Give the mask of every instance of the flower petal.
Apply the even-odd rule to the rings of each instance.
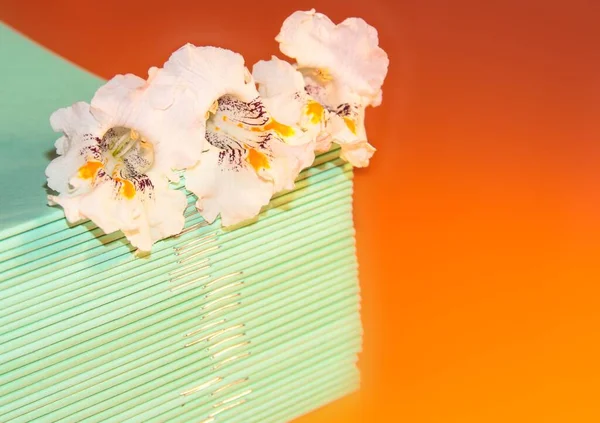
[[[353,143],[352,144],[342,145],[342,151],[340,157],[356,167],[368,167],[370,159],[377,150],[366,141],[361,142]]]
[[[197,118],[203,118],[210,110],[216,100],[227,94],[233,96],[242,101],[249,102],[259,95],[246,67],[242,56],[229,50],[215,47],[196,47],[189,43],[174,52],[164,66],[160,75],[156,76],[155,80],[175,79],[180,87],[186,87],[195,94],[195,102],[193,112]]]
[[[262,98],[270,98],[282,95],[287,96],[294,96],[296,93],[303,92],[305,86],[302,74],[295,69],[291,64],[272,55],[272,59],[268,61],[262,60],[256,63],[253,67],[252,75],[259,86],[259,92]]]
[[[220,213],[223,226],[233,225],[253,217],[259,213],[262,206],[267,205],[273,193],[273,183],[262,178],[246,161],[241,150],[222,150],[210,145],[198,165],[188,170],[186,174],[186,187],[198,196],[197,207],[205,220],[212,223]]]
[[[54,112],[49,119],[52,127],[55,132],[61,132],[66,135],[60,138],[55,145],[58,154],[64,154],[69,148],[69,140],[82,136],[87,133],[97,133],[100,129],[100,124],[90,112],[90,104],[83,102],[77,102],[70,107],[62,108]]]
[[[365,114],[365,107],[363,106],[345,104],[339,106],[334,113],[330,114],[327,129],[331,135],[331,139],[341,146],[341,157],[356,167],[365,167],[369,165],[369,160],[377,150],[368,143],[366,133],[364,120]]]
[[[274,57],[269,61],[258,61],[253,68],[253,76],[256,80],[261,97],[268,111],[276,121],[283,123],[291,127],[300,129],[293,136],[284,138],[287,143],[293,145],[300,145],[315,141],[318,135],[323,131],[327,112],[320,104],[307,94],[303,76],[289,63]]]
[[[143,251],[150,251],[152,244],[158,240],[179,233],[184,225],[183,211],[187,206],[186,195],[182,192],[169,189],[166,180],[155,182],[153,196],[137,196],[130,200],[115,195],[115,185],[110,181],[104,181],[86,194],[71,197],[65,196],[49,196],[50,204],[57,204],[63,207],[68,220],[72,223],[86,219],[90,219],[106,233],[111,233],[121,229],[131,244]]]
[[[283,190],[290,190],[294,188],[296,179],[302,170],[311,166],[315,159],[315,142],[297,145],[289,145],[274,139],[268,146],[273,157],[271,161],[270,168],[267,172],[268,176],[273,182],[273,192],[277,193]]]
[[[93,145],[97,142],[93,134],[101,133],[101,126],[91,113],[89,103],[79,102],[70,107],[59,109],[51,115],[50,121],[54,130],[62,132],[64,136],[60,137],[55,144],[56,149],[59,156],[50,163],[46,169],[47,183],[50,188],[61,193],[68,193],[74,190],[69,181],[87,161],[85,156],[81,154],[81,150]]]
[[[348,18],[336,26],[326,15],[318,13],[313,10],[307,12],[297,11],[286,19],[276,39],[280,44],[280,50],[289,57],[296,59],[299,68],[313,70],[313,76],[326,81],[330,79],[336,90],[336,102],[341,103],[348,101],[344,94],[348,91],[366,98],[367,103],[376,104],[380,99],[380,90],[386,75],[389,62],[387,55],[378,45],[377,31],[360,18]]]

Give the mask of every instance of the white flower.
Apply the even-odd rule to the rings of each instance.
[[[299,141],[304,135],[302,128],[294,126],[292,122],[282,123],[270,115],[257,90],[241,55],[228,50],[212,47],[198,47],[188,44],[175,52],[167,62],[157,79],[166,78],[175,80],[178,85],[184,86],[196,96],[194,111],[205,127],[205,131],[198,143],[204,142],[204,150],[200,162],[186,171],[186,187],[198,197],[197,208],[208,222],[213,222],[220,213],[223,226],[233,225],[258,214],[262,206],[266,205],[274,193],[282,189],[291,189],[299,172],[314,161],[314,146],[309,142]]]
[[[55,144],[59,157],[52,161],[47,168],[48,186],[59,194],[49,196],[49,203],[62,205],[68,220],[73,223],[87,218],[93,221],[107,234],[121,229],[131,243],[142,251],[150,251],[153,242],[180,232],[184,223],[183,211],[188,204],[184,193],[170,189],[168,178],[178,179],[172,170],[194,165],[200,157],[202,146],[196,142],[201,127],[185,116],[190,108],[185,102],[186,96],[181,94],[180,102],[176,104],[164,93],[174,91],[159,84],[151,89],[147,81],[132,75],[118,75],[97,91],[90,105],[81,102],[55,112],[50,118],[53,129],[64,134]],[[151,99],[156,96],[167,97],[172,102],[167,107],[157,108]],[[160,71],[152,70],[151,78]]]
[[[326,131],[332,138],[320,138],[320,144],[326,146],[328,140],[333,140],[342,146],[342,157],[356,166],[366,166],[375,149],[368,143],[364,123],[364,113],[367,106],[378,106],[381,102],[381,87],[385,78],[389,61],[387,55],[378,45],[377,31],[360,18],[350,18],[337,25],[324,15],[313,10],[306,12],[295,12],[285,20],[276,39],[280,44],[280,51],[297,61],[297,69],[303,74],[307,93],[321,104],[330,112]]]

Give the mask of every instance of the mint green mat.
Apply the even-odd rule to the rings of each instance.
[[[1,94],[0,101],[0,178],[11,183],[0,186],[0,422],[286,422],[358,389],[359,376],[356,364],[361,345],[360,302],[352,216],[352,170],[335,149],[319,156],[312,167],[302,172],[293,191],[278,194],[254,221],[230,230],[221,228],[219,220],[209,226],[194,210],[194,196],[188,195],[187,222],[182,234],[157,243],[151,255],[137,259],[121,233],[105,234],[89,221],[69,227],[60,209],[45,206],[44,173],[56,138],[47,121],[52,110],[91,97],[102,81],[0,25]]]

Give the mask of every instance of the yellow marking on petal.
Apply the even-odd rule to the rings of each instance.
[[[116,166],[111,176],[115,182],[121,184],[120,191],[121,195],[127,199],[131,199],[136,195],[136,190],[134,184],[130,181],[126,179],[119,178],[119,170],[120,166]]]
[[[295,135],[294,134],[294,129],[291,127],[280,123],[275,120],[276,119],[271,119],[271,121],[263,128],[266,130],[273,130],[283,137],[287,137]]]
[[[223,117],[222,115],[222,120],[224,121],[228,121],[226,120],[228,119],[226,115],[224,115]]]
[[[216,126],[215,127],[215,131],[219,131],[220,129],[220,127]]]
[[[270,164],[266,155],[252,148],[246,146],[248,153],[246,159],[248,162],[254,169],[257,173],[261,168],[270,169]]]
[[[136,192],[134,184],[131,181],[127,180],[119,180],[122,184],[121,189],[121,194],[127,199],[131,199],[135,196]]]
[[[79,178],[84,179],[94,179],[99,169],[103,167],[103,163],[96,161],[90,161],[86,163],[86,164],[79,168],[78,173]]]
[[[243,126],[240,122],[239,124],[238,122],[237,127],[242,128],[243,128]]]
[[[356,126],[355,122],[351,118],[345,117],[344,116],[344,121],[349,130],[355,135],[356,135]]]
[[[322,105],[317,102],[313,101],[312,101],[307,104],[306,109],[306,114],[311,117],[311,123],[314,124],[318,124],[322,119],[322,117],[324,109]]]

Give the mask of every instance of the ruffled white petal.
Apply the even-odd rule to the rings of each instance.
[[[69,107],[60,109],[54,112],[50,118],[50,123],[54,131],[66,134],[59,138],[55,144],[57,150],[57,154],[64,154],[70,147],[70,141],[82,137],[86,134],[101,132],[101,125],[90,112],[90,104],[83,102],[78,102]]]
[[[110,233],[121,230],[130,242],[141,251],[150,251],[154,242],[180,232],[184,225],[183,212],[187,206],[186,196],[183,192],[172,190],[168,188],[166,180],[157,180],[155,184],[152,196],[145,197],[139,196],[133,199],[118,198],[115,194],[115,186],[109,181],[103,181],[87,193],[76,196],[49,196],[50,203],[62,206],[68,221],[74,223],[86,219],[90,219],[106,233]]]
[[[294,126],[298,124],[304,107],[304,102],[302,97],[304,93],[304,80],[302,74],[296,71],[293,66],[286,62],[273,57],[270,61],[259,61],[253,67],[252,75],[258,86],[258,90],[262,99],[272,116],[278,121],[290,126]]]
[[[375,153],[376,149],[366,141],[362,141],[364,142],[353,143],[342,146],[340,157],[356,167],[368,167],[370,159],[373,155]]]
[[[215,101],[225,95],[231,95],[242,101],[249,102],[257,97],[258,93],[241,55],[225,49],[214,47],[197,47],[190,44],[186,44],[171,55],[161,72],[153,78],[153,85],[159,83],[167,85],[175,84],[181,89],[188,89],[194,93],[195,102],[192,113],[199,119],[203,118],[211,109]]]
[[[321,132],[323,133],[320,133],[316,140],[315,145],[315,151],[320,153],[329,151],[331,148],[331,144],[332,146],[333,139],[330,133],[326,132]]]
[[[279,142],[271,142],[270,147],[273,157],[270,161],[270,168],[265,172],[273,182],[273,192],[277,193],[283,190],[290,190],[294,188],[296,179],[302,170],[311,166],[315,158],[315,142],[292,146]]]
[[[281,96],[292,96],[299,92],[304,92],[305,85],[303,76],[290,63],[273,56],[269,61],[262,60],[256,63],[253,67],[252,75],[258,86],[259,93],[263,99]]]
[[[327,112],[321,104],[316,101],[306,93],[303,75],[287,62],[273,57],[268,61],[258,61],[253,68],[253,76],[257,84],[262,99],[268,111],[276,121],[297,129],[294,135],[285,139],[287,143],[293,145],[300,145],[315,142],[318,136],[324,129],[325,122],[327,118]]]
[[[378,45],[377,31],[360,18],[349,18],[336,25],[326,16],[313,10],[304,12],[299,10],[286,19],[276,39],[280,44],[281,51],[289,57],[296,59],[299,68],[315,70],[317,76],[324,80],[330,80],[335,87],[333,94],[335,102],[342,103],[347,101],[345,94],[349,91],[367,99],[367,102],[374,105],[380,101],[380,91],[387,72],[389,61],[386,53]]]
[[[356,106],[352,107],[348,106],[343,108],[344,112],[330,114],[330,118],[328,121],[327,130],[330,135],[329,139],[337,143],[341,148],[341,157],[356,167],[367,167],[370,159],[376,150],[373,146],[368,143],[366,133],[364,120],[365,108]]]
[[[222,150],[209,145],[207,152],[203,156],[201,163],[186,172],[186,187],[198,196],[197,207],[204,219],[212,223],[220,213],[222,225],[227,226],[233,225],[256,216],[264,205],[268,204],[273,193],[273,184],[263,178],[250,166],[246,164],[245,158],[241,158],[237,165],[230,165],[231,156],[222,156]]]
[[[47,183],[50,188],[61,193],[68,193],[74,191],[74,186],[70,185],[71,179],[86,162],[86,157],[79,152],[83,149],[96,143],[95,134],[101,133],[101,126],[91,113],[89,103],[79,102],[70,107],[60,109],[53,113],[50,118],[51,125],[55,131],[65,134],[56,141],[55,146],[59,156],[50,163],[46,169]]]

